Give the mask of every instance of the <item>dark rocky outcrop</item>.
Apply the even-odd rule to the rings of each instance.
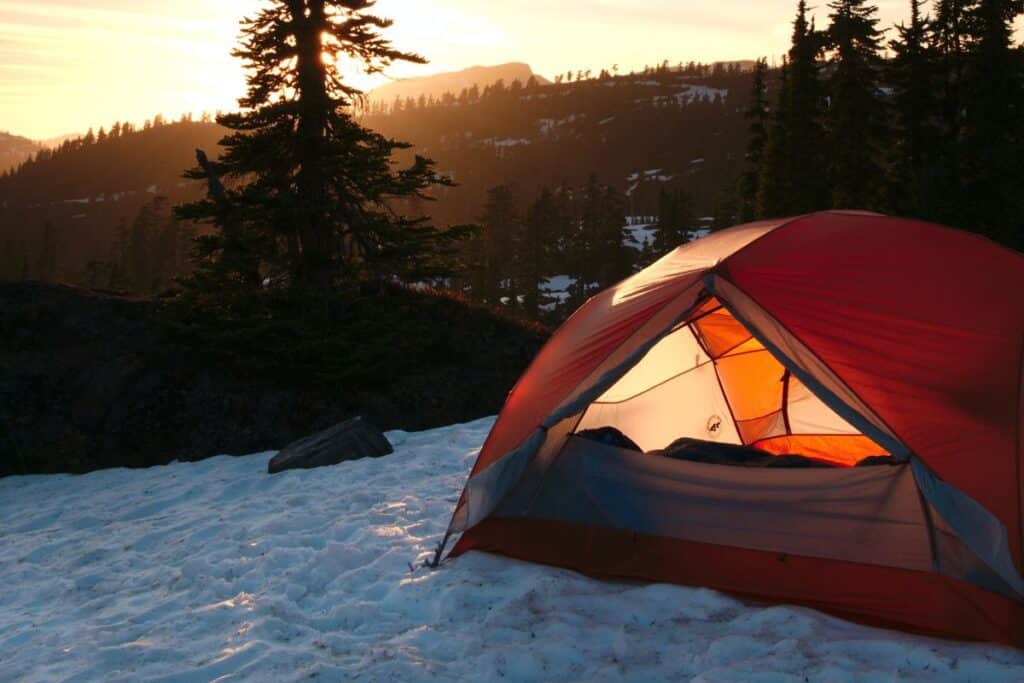
[[[86,471],[113,466],[148,466],[225,454],[240,454],[277,448],[359,413],[383,429],[419,430],[495,414],[513,384],[543,343],[544,333],[468,307],[448,305],[442,340],[449,346],[445,354],[416,363],[417,370],[380,383],[355,386],[312,384],[280,377],[280,373],[232,370],[157,330],[158,301],[66,287],[23,282],[0,284],[0,474]]]
[[[384,435],[361,417],[357,416],[325,430],[301,439],[286,446],[268,462],[268,472],[272,474],[291,469],[309,469],[367,457],[380,457],[393,453],[393,448]]]

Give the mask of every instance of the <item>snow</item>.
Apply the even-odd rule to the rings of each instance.
[[[598,122],[598,125],[601,126],[605,125],[615,120],[615,116],[610,116],[603,119]]]
[[[569,289],[576,284],[577,279],[567,275],[562,274],[552,276],[547,278],[541,283],[539,288],[548,298],[549,302],[540,306],[543,311],[552,311],[560,305],[563,305],[570,297]]]
[[[629,234],[623,241],[625,246],[638,250],[643,249],[645,245],[653,243],[654,237],[657,230],[657,225],[653,224],[628,224],[624,227]]]
[[[542,118],[538,120],[539,129],[540,135],[548,135],[557,128],[573,123],[578,119],[586,118],[586,114],[579,114],[573,113],[559,119],[551,118]]]
[[[531,145],[531,140],[524,138],[502,138],[504,139],[491,138],[487,139],[481,140],[481,143],[487,145],[492,145],[495,147],[510,147],[522,145]]]
[[[494,421],[490,418],[420,433],[388,432],[395,454],[313,470],[266,475],[267,453],[136,470],[114,469],[81,476],[56,475],[0,478],[0,680],[150,681],[491,680],[908,681],[1024,681],[1024,652],[991,645],[949,642],[859,626],[806,609],[784,606],[755,607],[708,589],[598,581],[572,572],[475,552],[433,570],[421,567],[447,522],[466,475]],[[569,278],[560,275],[553,284],[568,286]]]

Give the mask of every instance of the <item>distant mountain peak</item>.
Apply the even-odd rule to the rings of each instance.
[[[457,71],[439,73],[425,76],[395,80],[367,93],[367,98],[374,101],[388,102],[398,98],[417,98],[421,95],[439,97],[447,91],[457,95],[463,88],[469,88],[475,85],[481,89],[502,79],[507,85],[517,79],[524,84],[533,76],[540,84],[550,83],[547,79],[533,72],[528,64],[520,62],[512,62],[504,64],[489,66],[473,66]]]

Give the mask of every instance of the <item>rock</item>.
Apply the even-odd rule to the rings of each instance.
[[[356,417],[340,423],[332,427],[289,444],[275,455],[268,464],[268,473],[273,474],[285,470],[302,468],[306,469],[336,464],[340,462],[368,457],[380,457],[393,453],[393,448],[384,435],[361,417]]]

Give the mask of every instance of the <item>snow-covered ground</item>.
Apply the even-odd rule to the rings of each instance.
[[[0,479],[0,681],[154,681],[443,680],[546,680],[859,681],[897,680],[1024,681],[1024,652],[989,645],[953,643],[861,627],[802,608],[752,607],[708,589],[601,582],[573,573],[474,552],[434,570],[417,567],[437,541],[492,419],[420,433],[390,432],[396,454],[317,470],[266,475],[269,453],[139,470],[109,470],[82,476],[37,476]]]

